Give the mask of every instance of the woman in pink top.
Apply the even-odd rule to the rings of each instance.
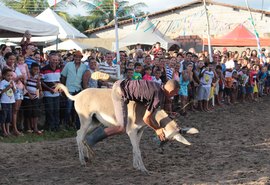
[[[24,78],[19,68],[15,65],[16,57],[13,53],[10,52],[5,55],[6,62],[6,66],[3,68],[8,68],[12,70],[13,72],[13,81],[15,82],[16,90],[14,96],[15,94],[15,103],[13,104],[12,113],[12,121],[13,131],[16,136],[21,135],[23,134],[19,132],[17,128],[17,115],[21,105],[21,103],[23,99],[24,93],[23,95],[24,90],[24,86],[22,82],[23,80],[24,82]]]

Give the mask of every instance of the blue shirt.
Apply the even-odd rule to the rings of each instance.
[[[72,93],[80,91],[82,88],[81,84],[82,80],[82,77],[86,70],[87,70],[87,66],[81,63],[78,69],[76,71],[75,63],[73,62],[68,62],[63,69],[61,73],[62,76],[66,77],[66,85],[70,93]]]
[[[29,71],[31,68],[32,63],[37,63],[33,58],[29,57],[28,56],[25,60],[26,65],[27,64]]]

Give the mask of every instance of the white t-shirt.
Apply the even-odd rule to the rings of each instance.
[[[15,99],[13,90],[10,88],[9,90],[2,94],[1,99],[1,103],[15,103]],[[7,80],[2,80],[0,83],[0,91],[4,90],[8,85],[9,87],[10,82],[6,81]],[[15,84],[13,84],[14,86],[15,88]]]
[[[226,69],[234,69],[235,67],[235,63],[232,59],[230,60],[225,63]]]
[[[201,72],[204,73],[202,77],[200,79],[201,85],[205,87],[211,87],[211,84],[214,77],[214,75],[213,71],[205,71],[205,69]]]

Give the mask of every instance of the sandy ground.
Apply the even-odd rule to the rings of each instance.
[[[256,103],[248,103],[235,105],[230,107],[220,108],[211,113],[202,113],[198,112],[185,118],[180,117],[181,126],[193,126],[199,129],[200,133],[195,136],[185,136],[194,145],[186,146],[176,142],[167,143],[164,153],[161,153],[157,145],[153,140],[154,133],[151,130],[147,129],[143,136],[141,145],[142,155],[146,168],[151,171],[151,175],[144,175],[132,168],[132,154],[131,145],[126,135],[116,136],[101,143],[95,146],[96,155],[92,163],[85,167],[81,166],[78,159],[77,147],[75,143],[75,138],[70,138],[52,142],[48,142],[17,144],[0,143],[0,184],[51,185],[57,184],[61,185],[112,184],[126,185],[133,184],[162,184],[237,184],[270,184],[270,97],[265,97],[264,102]]]

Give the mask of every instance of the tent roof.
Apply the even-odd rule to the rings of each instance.
[[[58,29],[57,27],[46,22],[41,21],[36,19],[32,17],[21,13],[7,7],[3,5],[0,5],[0,37],[17,37],[21,36],[26,32],[24,31],[29,30],[33,36],[40,36],[57,35],[58,33]]]
[[[128,46],[135,45],[138,43],[148,45],[152,45],[156,43],[156,42],[160,42],[161,43],[161,47],[167,50],[173,45],[175,44],[179,44],[179,43],[163,36],[153,23],[148,18],[144,20],[138,28],[138,29],[133,31],[127,35],[127,36],[120,39],[119,42],[119,48],[122,48]]]
[[[244,26],[242,24],[238,24],[233,30],[227,34],[221,37],[217,38],[212,38],[211,41],[211,45],[214,46],[257,46],[257,43],[256,36],[252,33]],[[269,46],[270,44],[270,38],[260,38],[260,42],[261,46]],[[208,45],[207,39],[203,39],[204,44],[207,45]]]
[[[78,30],[68,23],[49,8],[48,8],[36,17],[38,19],[52,24],[59,27],[59,33],[58,38],[62,39],[71,38],[86,38],[87,36],[83,34]]]
[[[94,48],[92,46],[86,43],[83,43],[77,40],[70,39],[65,41],[64,41],[58,44],[58,50],[70,50],[74,49],[82,51],[84,49]],[[46,51],[51,50],[56,50],[56,45],[52,45],[52,46],[47,47],[42,50]]]

